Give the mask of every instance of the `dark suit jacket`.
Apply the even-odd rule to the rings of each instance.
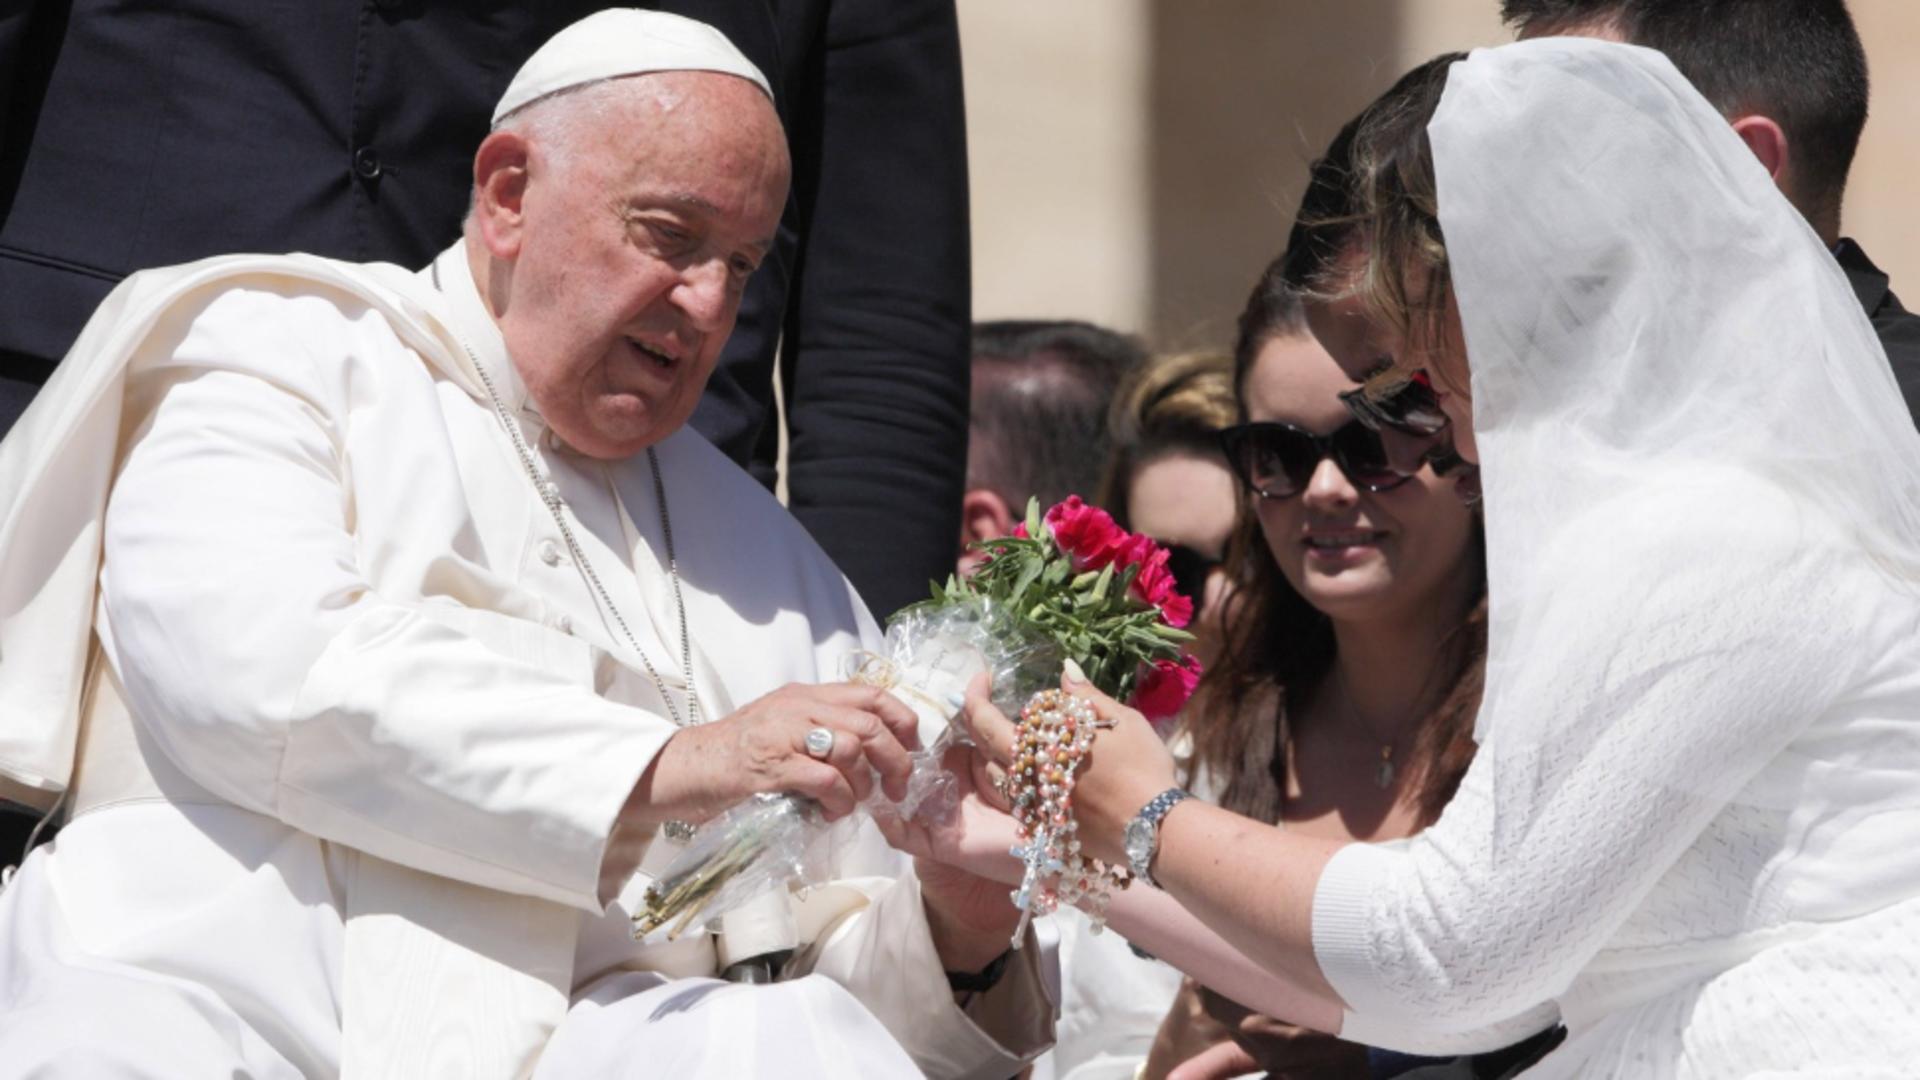
[[[1891,290],[1888,276],[1874,265],[1855,240],[1842,238],[1835,253],[1881,342],[1910,413],[1920,426],[1920,316],[1907,311]]]
[[[522,61],[553,32],[607,3],[576,0],[365,0],[359,3],[270,3],[263,0],[36,0],[0,8],[0,356],[21,406],[111,287],[130,271],[239,251],[302,251],[418,267],[457,238],[471,183],[471,160],[498,97]],[[883,616],[952,569],[965,460],[970,282],[963,110],[954,0],[658,0],[651,4],[717,25],[775,85],[794,160],[794,186],[777,249],[750,283],[739,323],[693,423],[725,451],[771,483],[775,425],[769,419],[776,369],[787,397],[790,506]],[[0,432],[14,417],[0,385]]]

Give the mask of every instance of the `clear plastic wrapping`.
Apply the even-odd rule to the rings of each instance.
[[[877,781],[860,811],[884,819],[890,816],[938,820],[955,807],[954,779],[942,763],[946,751],[966,738],[952,720],[958,711],[953,703],[983,671],[991,676],[995,704],[1012,715],[1036,691],[1055,685],[1064,656],[1053,642],[1033,635],[1014,614],[989,597],[977,596],[961,601],[915,605],[891,619],[881,652],[861,651],[846,658],[843,674],[849,681],[886,688],[918,716],[921,747],[911,753],[913,765],[905,797],[896,804],[884,795]],[[814,801],[791,795],[758,795],[701,825],[687,848],[647,890],[642,910],[633,918],[636,938],[667,926],[670,939],[708,923],[773,889],[805,888],[830,878],[838,839],[848,834],[849,822],[827,823]]]

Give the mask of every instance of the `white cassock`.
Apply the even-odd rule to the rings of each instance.
[[[65,830],[30,858],[0,904],[0,1076],[51,1060],[73,1075],[490,1076],[1011,1075],[1053,1037],[1039,949],[1022,950],[997,988],[958,1009],[933,950],[914,876],[867,824],[838,866],[841,877],[782,910],[802,944],[777,987],[712,982],[731,936],[631,943],[627,915],[647,879],[607,846],[616,813],[672,728],[657,691],[566,545],[472,369],[483,366],[565,504],[576,542],[684,715],[688,690],[662,527],[670,519],[692,645],[692,684],[711,718],[791,682],[836,681],[843,658],[878,637],[846,580],[765,491],[689,429],[658,444],[668,501],[664,516],[644,455],[617,465],[582,458],[554,440],[534,413],[456,245],[421,274],[297,257],[231,257],[136,277],[112,297],[0,456],[0,554],[0,668],[0,759],[12,794],[60,788],[64,708],[83,720]],[[648,867],[672,854],[657,840]]]
[[[1077,909],[1064,909],[1038,921],[1041,933],[1058,936],[1057,953],[1061,972],[1060,1013],[1056,1028],[1056,1044],[1033,1064],[1032,1080],[1130,1080],[1140,1073],[1152,1049],[1155,1038],[1181,987],[1179,970],[1133,951],[1124,937],[1111,931],[1094,934],[1090,919]]]

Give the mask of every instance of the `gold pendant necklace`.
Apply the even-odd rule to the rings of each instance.
[[[1399,732],[1394,739],[1380,741],[1379,759],[1374,769],[1373,781],[1380,790],[1387,790],[1393,786],[1397,773],[1393,758]],[[1332,667],[1346,711],[1356,729],[1364,726],[1345,677],[1336,660]]]

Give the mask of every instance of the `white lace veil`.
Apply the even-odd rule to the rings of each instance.
[[[1550,764],[1604,743],[1622,746],[1615,716],[1658,710],[1670,723],[1712,722],[1729,703],[1661,691],[1668,654],[1715,655],[1712,663],[1758,671],[1781,661],[1784,642],[1848,632],[1826,616],[1748,636],[1756,616],[1791,608],[1841,562],[1896,590],[1920,583],[1920,443],[1877,339],[1838,265],[1729,125],[1657,51],[1566,37],[1478,51],[1454,66],[1430,129],[1441,222],[1467,343],[1486,512],[1490,605],[1488,690],[1475,734],[1496,756],[1495,784],[1503,820],[1526,822],[1564,770]],[[1705,751],[1672,767],[1670,784],[1729,795]],[[1673,608],[1653,623],[1627,617],[1665,602]],[[1548,692],[1561,669],[1574,691]]]

